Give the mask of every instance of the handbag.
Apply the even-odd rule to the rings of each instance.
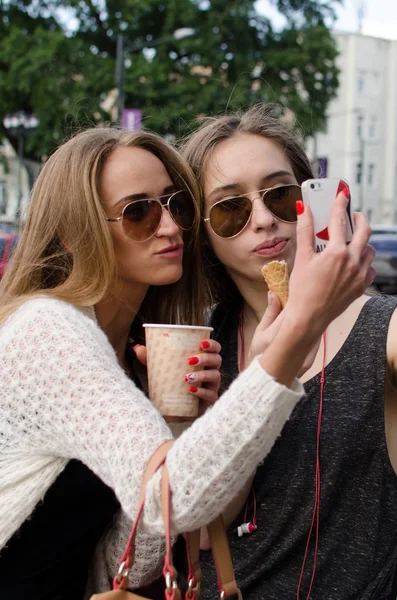
[[[163,568],[163,574],[165,581],[165,600],[181,600],[181,593],[177,579],[177,572],[173,564],[172,555],[171,528],[171,493],[166,465],[166,456],[173,443],[172,439],[161,445],[150,458],[143,477],[138,504],[137,514],[122,557],[120,561],[119,571],[113,580],[112,591],[92,595],[90,600],[149,600],[138,593],[127,591],[129,575],[134,563],[135,547],[135,539],[138,526],[144,507],[146,484],[155,472],[162,468],[161,491],[161,502],[166,542],[166,551]],[[222,517],[220,516],[207,526],[210,539],[213,557],[216,569],[220,600],[242,600],[242,596],[235,579],[229,545]],[[200,600],[201,570],[199,560],[200,530],[196,530],[185,534],[188,569],[188,588],[185,594],[185,600]]]

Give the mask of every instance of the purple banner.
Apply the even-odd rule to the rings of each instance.
[[[318,160],[318,177],[321,178],[326,178],[328,173],[328,161],[327,157],[319,157]]]
[[[124,109],[122,113],[121,124],[121,128],[131,131],[136,131],[141,130],[142,115],[142,111],[139,109]]]

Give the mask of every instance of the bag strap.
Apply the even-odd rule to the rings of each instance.
[[[120,561],[119,570],[113,581],[113,589],[127,590],[129,575],[135,559],[135,538],[141,516],[143,511],[145,499],[146,487],[147,483],[155,472],[159,469],[164,462],[167,454],[173,443],[173,439],[165,442],[160,446],[156,450],[148,461],[142,480],[137,511],[134,523],[132,528],[122,557]]]
[[[171,533],[171,492],[166,464],[165,462],[162,466],[161,493],[161,505],[165,530],[166,548],[166,553],[164,561],[163,574],[166,586],[166,598],[181,600],[181,594],[178,585],[177,577],[178,575],[173,563]]]
[[[222,516],[220,515],[207,526],[210,539],[212,552],[217,574],[218,586],[220,593],[220,599],[225,600],[226,598],[242,600],[241,592],[237,585],[235,577],[231,554],[226,532]]]
[[[200,528],[194,531],[185,533],[185,539],[188,567],[188,575],[187,579],[188,587],[185,596],[185,600],[199,600],[200,596],[200,590],[202,575],[199,556],[200,544]]]
[[[219,516],[207,526],[211,544],[212,553],[217,575],[218,586],[221,600],[231,599],[242,600],[241,592],[236,582],[229,544],[222,516]],[[186,534],[185,535],[188,565],[189,570],[188,583],[188,589],[186,593],[185,600],[199,600],[200,593],[201,571],[199,560],[200,529]],[[166,465],[162,468],[166,469]]]
[[[221,600],[231,599],[242,600],[242,596],[236,582],[229,544],[222,516],[219,516],[207,526],[211,544],[212,552],[217,574],[218,585]],[[166,460],[162,466],[161,496],[163,516],[165,525],[167,547],[163,573],[166,580],[167,592],[171,593],[173,589],[177,589],[177,574],[172,561],[171,528],[171,517],[170,513],[171,503],[171,491]],[[200,529],[186,533],[185,537],[189,572],[188,577],[188,588],[184,600],[199,600],[201,579],[202,574],[199,559]]]
[[[173,564],[171,536],[171,492],[166,461],[167,454],[175,441],[169,440],[161,445],[153,454],[147,464],[142,480],[136,517],[123,555],[121,559],[118,573],[113,581],[113,589],[126,590],[128,585],[129,575],[135,559],[135,540],[139,522],[143,512],[147,483],[156,471],[162,467],[161,490],[161,505],[165,531],[166,545],[166,554],[164,562],[163,574],[165,578],[167,595],[170,600],[180,600],[181,596],[177,581],[177,572]],[[221,600],[231,599],[242,600],[241,593],[236,583],[229,545],[222,517],[220,516],[207,526],[216,570]],[[186,600],[199,600],[201,579],[201,569],[199,559],[200,529],[185,534],[189,570],[188,583],[188,589],[185,596]]]

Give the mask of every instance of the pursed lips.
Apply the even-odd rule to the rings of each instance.
[[[163,249],[156,253],[158,255],[174,255],[172,254],[179,255],[183,250],[183,244],[174,244]]]
[[[288,239],[286,238],[275,238],[275,239],[263,242],[254,248],[253,252],[255,253],[263,250],[266,251],[266,250],[270,251],[273,249],[283,249],[288,241]]]

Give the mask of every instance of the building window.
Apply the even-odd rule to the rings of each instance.
[[[368,165],[368,185],[372,186],[373,185],[374,177],[375,165],[371,163],[371,164]]]
[[[7,195],[6,182],[0,180],[0,215],[5,215],[7,212]]]
[[[372,117],[369,128],[369,138],[374,138],[376,133],[376,121],[377,121],[376,117]]]
[[[356,164],[356,183],[359,184],[361,183],[362,179],[362,163],[360,162]]]
[[[357,135],[360,139],[362,137],[363,129],[363,124],[364,118],[362,114],[359,114],[357,117],[357,127],[356,129]]]
[[[363,74],[359,74],[357,82],[357,90],[359,94],[363,93],[364,92],[365,82],[364,76]]]

